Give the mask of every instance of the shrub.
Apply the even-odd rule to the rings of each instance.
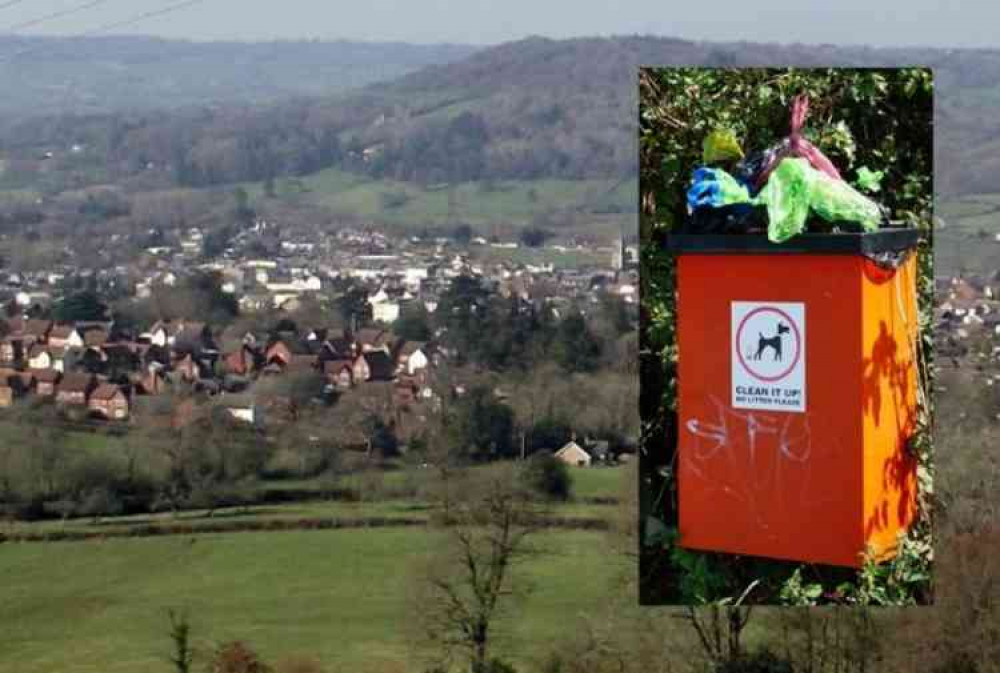
[[[261,660],[255,652],[245,643],[238,641],[234,641],[220,645],[215,654],[209,669],[210,673],[272,673],[273,669]]]
[[[546,453],[537,453],[527,460],[522,470],[522,478],[526,487],[534,493],[548,499],[564,501],[570,499],[572,487],[572,479],[567,465],[550,454]]]

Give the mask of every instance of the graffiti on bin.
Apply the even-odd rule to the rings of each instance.
[[[716,396],[709,396],[710,404],[716,411],[707,418],[689,417],[682,426],[693,438],[681,455],[687,469],[704,482],[706,487],[744,504],[762,533],[766,534],[771,527],[765,509],[759,504],[763,498],[773,502],[771,495],[776,490],[786,494],[788,506],[814,506],[819,504],[816,493],[810,493],[814,449],[810,415],[741,411],[728,408]],[[716,461],[721,461],[725,468],[720,470]]]

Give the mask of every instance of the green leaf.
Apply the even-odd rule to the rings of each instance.
[[[874,193],[879,192],[881,188],[881,181],[884,176],[884,171],[872,171],[866,166],[862,166],[857,171],[857,184],[860,189]]]

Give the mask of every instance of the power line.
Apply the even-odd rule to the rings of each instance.
[[[40,24],[67,16],[104,4],[110,0],[88,0],[88,1],[76,6],[54,12],[47,15],[16,24],[7,28],[5,32],[14,32],[39,25]]]
[[[130,26],[150,18],[153,18],[171,13],[203,2],[206,0],[185,0],[157,10],[151,10],[134,16],[124,20],[109,23],[76,35],[77,37],[88,36],[98,33]]]
[[[206,1],[204,0],[184,0],[159,9],[147,11],[122,20],[110,22],[91,29],[67,36],[71,38],[92,36],[100,33],[132,26],[148,19],[154,18],[172,13]],[[91,0],[87,3],[43,18],[36,19],[29,23],[35,25],[45,20],[50,20],[59,16],[64,16],[68,13],[73,13],[109,1],[107,0]],[[37,51],[41,46],[36,46],[23,49],[0,59],[0,65],[8,63],[21,56]],[[20,3],[26,0],[13,0]]]
[[[8,0],[10,1],[0,4],[0,10],[20,4],[27,0]]]

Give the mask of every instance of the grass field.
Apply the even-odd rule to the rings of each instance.
[[[382,529],[361,531],[254,533],[76,543],[37,543],[0,546],[0,566],[4,579],[0,592],[0,670],[33,673],[65,672],[106,673],[171,670],[163,658],[169,651],[164,610],[171,607],[189,610],[197,640],[202,646],[228,639],[247,639],[270,661],[295,654],[318,656],[330,670],[423,670],[407,631],[414,618],[408,611],[412,569],[439,545],[438,532],[421,529]],[[602,604],[612,591],[624,564],[610,553],[603,533],[548,531],[537,538],[545,553],[525,565],[523,577],[534,588],[522,605],[504,620],[500,645],[505,655],[523,663],[545,652],[580,616]]]
[[[425,527],[301,531],[218,533],[146,538],[109,538],[104,541],[0,543],[0,669],[29,673],[64,671],[103,673],[170,670],[163,658],[168,652],[166,609],[188,609],[201,647],[229,639],[246,639],[271,662],[294,655],[318,656],[329,670],[376,671],[422,671],[426,664],[411,637],[410,590],[414,585],[413,570],[440,546],[440,531]],[[547,530],[536,538],[542,554],[528,562],[520,581],[533,589],[503,624],[498,643],[504,656],[525,664],[546,653],[567,626],[606,603],[628,563],[608,550],[608,532]],[[417,499],[386,499],[357,503],[317,501],[219,510],[210,520],[200,512],[183,513],[179,520],[194,527],[209,522],[270,519],[375,517],[425,519],[429,508]],[[572,469],[576,499],[620,496],[631,471],[621,468]],[[170,515],[108,518],[97,524],[88,519],[9,525],[9,530],[118,531],[149,522],[177,523]],[[561,517],[614,518],[617,506],[576,501],[554,507],[553,514]],[[382,475],[382,488],[403,490],[419,471],[394,470]],[[312,482],[272,482],[271,487],[308,490]],[[81,448],[106,451],[82,434]]]
[[[634,230],[634,211],[637,201],[635,180],[555,180],[468,182],[437,186],[427,186],[385,179],[377,180],[337,169],[327,169],[294,181],[282,180],[275,186],[278,199],[318,204],[342,212],[415,231],[425,226],[441,226],[461,222],[469,224],[482,233],[507,236],[529,224],[536,215],[565,211],[577,213],[572,233],[597,233],[616,234],[621,223]],[[255,183],[244,186],[255,201],[264,198],[263,185]]]
[[[991,273],[996,270],[996,260],[1000,252],[1000,242],[995,241],[995,235],[1000,233],[1000,194],[983,194],[945,201],[936,207],[937,214],[944,224],[935,234],[935,273],[952,274],[960,272]]]

